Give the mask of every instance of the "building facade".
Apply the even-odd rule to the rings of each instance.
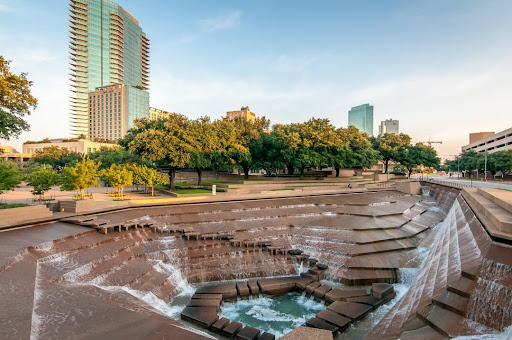
[[[225,116],[229,119],[231,119],[240,118],[248,121],[253,122],[255,121],[256,117],[255,113],[251,112],[248,106],[244,106],[246,107],[241,107],[241,109],[236,111],[228,111]]]
[[[17,152],[12,146],[4,146],[0,145],[0,161],[14,161],[20,163],[22,163],[29,160],[32,156],[31,154],[21,153]]]
[[[56,146],[56,147],[68,149],[70,152],[74,152],[82,154],[89,154],[93,152],[98,151],[102,148],[113,148],[120,147],[116,144],[108,143],[101,143],[83,139],[74,141],[63,141],[63,139],[52,139],[51,142],[37,143],[27,143],[23,144],[23,154],[27,155],[31,155],[38,151],[42,151],[46,147]]]
[[[163,119],[169,116],[173,112],[170,112],[155,108],[151,107],[149,109],[149,119],[154,120],[159,119]]]
[[[472,150],[478,152],[486,152],[491,153],[499,151],[508,150],[512,149],[512,128],[499,132],[485,138],[481,139],[469,144],[462,147],[462,151],[468,151]]]
[[[89,115],[90,119],[88,136],[92,139],[103,139],[115,141],[125,136],[128,129],[132,128],[134,119],[149,117],[149,94],[148,92],[132,86],[116,84],[97,88],[94,92],[89,93]]]
[[[469,144],[472,144],[485,138],[493,136],[495,134],[494,130],[493,132],[484,132],[470,133],[469,136]]]
[[[83,135],[89,137],[89,122],[88,93],[94,91],[98,87],[114,84],[123,84],[138,87],[143,90],[149,90],[149,41],[139,25],[138,21],[120,6],[111,0],[70,0],[70,65],[71,85],[70,112],[71,134],[75,136]]]
[[[399,120],[388,119],[386,120],[381,122],[379,126],[379,136],[380,136],[386,133],[391,134],[391,133],[395,134],[399,134]]]
[[[358,106],[352,107],[348,114],[348,125],[353,126],[359,129],[360,131],[365,132],[370,136],[373,136],[373,117],[374,115],[373,110],[373,106],[368,104],[364,104]]]

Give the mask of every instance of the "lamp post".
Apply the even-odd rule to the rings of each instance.
[[[488,153],[486,150],[484,156],[485,156],[484,169],[484,176],[486,183],[487,181],[487,159]]]

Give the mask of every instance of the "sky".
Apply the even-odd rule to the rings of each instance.
[[[266,116],[273,124],[304,121],[312,117],[329,118],[335,126],[347,126],[349,108],[369,102],[374,108],[374,134],[378,134],[378,125],[382,120],[391,118],[400,120],[400,131],[412,136],[413,142],[435,140],[444,144],[433,144],[442,158],[453,158],[468,141],[469,132],[501,131],[512,126],[510,103],[512,96],[512,0],[346,1],[257,0],[253,1],[215,0],[118,0],[119,4],[135,17],[150,40],[150,105],[168,111],[178,112],[194,118],[206,115],[215,119],[246,105],[259,116]],[[69,137],[69,64],[68,0],[0,0],[0,55],[11,61],[11,71],[28,73],[28,78],[34,82],[33,91],[40,104],[28,118],[32,130],[15,139],[0,143],[14,146],[20,151],[23,140]]]

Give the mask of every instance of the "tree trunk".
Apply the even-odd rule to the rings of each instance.
[[[243,165],[242,167],[244,171],[244,179],[248,179],[249,177],[249,166],[247,165]]]
[[[408,169],[408,179],[410,179],[413,169]]]
[[[202,181],[202,169],[198,168],[196,168],[196,170],[198,177],[197,185],[200,186]]]
[[[300,178],[304,178],[304,174],[305,168],[306,166],[303,164],[302,163],[300,170]]]
[[[383,160],[384,168],[384,173],[388,173],[388,168],[389,160],[387,159],[388,160]]]
[[[80,199],[84,199],[84,189],[79,189],[80,193]]]
[[[335,177],[338,178],[339,177],[340,169],[339,167],[335,167],[335,175],[336,173]]]
[[[154,186],[151,186],[151,196],[154,196]]]
[[[294,171],[294,168],[293,164],[286,164],[286,167],[289,175],[293,175]]]
[[[176,169],[175,167],[171,167],[169,171],[169,185],[171,190],[175,189],[174,188],[175,176]]]

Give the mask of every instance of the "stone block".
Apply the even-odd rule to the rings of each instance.
[[[229,319],[222,317],[224,318],[220,318],[219,320],[212,324],[211,329],[214,332],[218,334],[220,334],[222,330],[230,321]]]
[[[295,282],[291,280],[284,278],[274,278],[270,279],[262,279],[258,280],[258,284],[263,294],[275,295],[284,294],[289,292],[295,289]]]
[[[331,331],[320,329],[312,328],[304,326],[301,326],[283,336],[278,339],[281,340],[333,340],[333,335]]]
[[[203,294],[195,293],[192,297],[192,299],[212,299],[219,300],[219,302],[222,301],[222,294]]]
[[[257,339],[260,340],[275,340],[275,335],[272,334],[267,332],[265,332]]]
[[[326,293],[328,293],[332,288],[331,286],[327,285],[321,285],[320,287],[316,288],[313,292],[313,296],[317,298],[322,299]]]
[[[339,332],[346,330],[345,329],[349,327],[352,320],[329,310],[325,309],[320,312],[316,315],[316,317],[326,321],[338,327]]]
[[[306,286],[313,282],[313,280],[299,276],[295,276],[297,277],[293,277],[289,278],[292,279],[295,283],[295,288],[296,290],[301,292],[305,290]]]
[[[316,268],[314,269],[309,269],[308,272],[309,273],[316,275],[317,275],[319,281],[320,280],[324,278],[324,270],[321,270]]]
[[[306,325],[310,327],[322,329],[330,331],[333,334],[337,332],[338,331],[338,327],[328,323],[325,321],[315,317],[306,321]]]
[[[324,301],[331,303],[335,301],[343,301],[351,297],[366,296],[368,295],[366,289],[345,289],[333,288],[333,289],[326,293],[324,297]]]
[[[314,274],[308,273],[301,273],[301,277],[302,277],[313,280],[314,281],[318,281],[318,276]]]
[[[221,284],[210,284],[200,287],[196,290],[196,294],[221,294],[224,301],[225,300],[232,300],[237,298],[237,291],[235,283],[225,283]]]
[[[243,325],[235,320],[224,327],[221,332],[221,335],[223,335],[230,338],[234,338],[237,333],[242,329]]]
[[[307,294],[311,295],[315,289],[319,287],[321,284],[317,281],[315,281],[307,285],[305,289]]]
[[[328,267],[328,265],[319,263],[318,264],[317,262],[316,267],[321,270],[326,270]]]
[[[218,320],[217,309],[216,307],[185,307],[181,314],[182,319],[190,322],[207,329],[214,323]]]
[[[248,281],[247,284],[252,295],[260,296],[258,295],[261,293],[257,281]]]
[[[220,307],[220,301],[216,299],[191,299],[188,304],[189,307],[216,307],[218,310]]]
[[[236,283],[236,286],[239,296],[243,298],[243,297],[247,297],[250,295],[251,295],[247,282],[240,282]]]
[[[257,329],[249,326],[246,326],[238,332],[236,336],[236,340],[257,340],[260,334],[260,330]]]
[[[372,309],[372,307],[367,305],[352,302],[348,302],[336,301],[327,307],[327,309],[354,320],[357,321],[365,317]]]
[[[394,291],[393,285],[385,283],[373,283],[372,286],[372,295],[378,299],[383,299],[388,295],[392,294]]]

